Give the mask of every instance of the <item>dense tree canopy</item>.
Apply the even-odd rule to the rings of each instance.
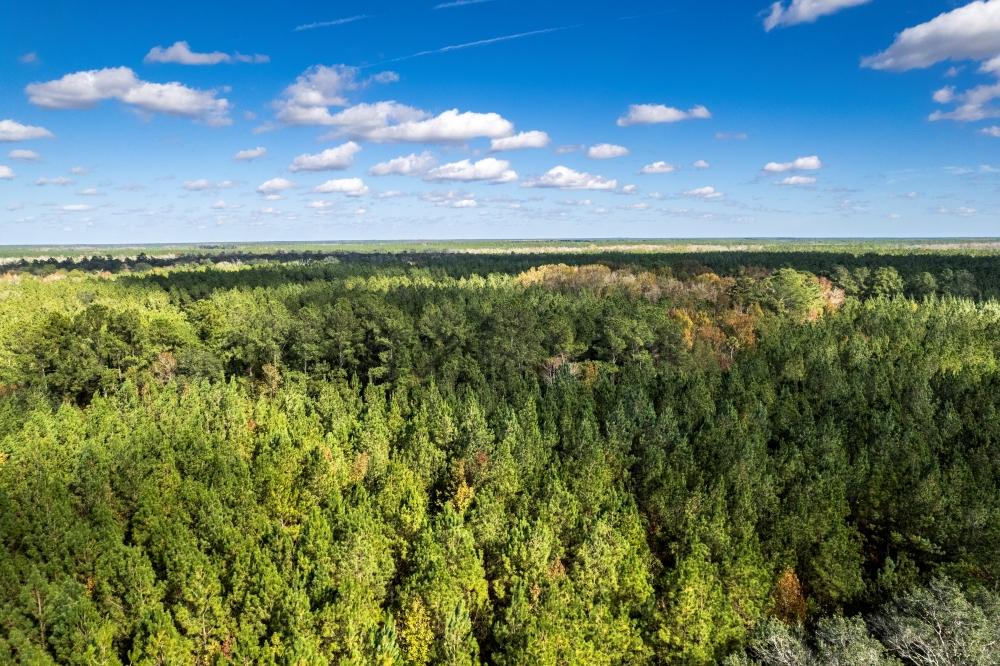
[[[29,263],[0,280],[0,663],[505,664],[996,664],[1000,646],[1000,306],[992,299],[1000,285],[995,258],[959,255],[716,252],[684,256],[664,254],[528,255],[361,254],[208,266],[143,257],[143,268]]]

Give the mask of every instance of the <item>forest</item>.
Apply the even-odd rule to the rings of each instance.
[[[561,251],[450,251],[446,248],[206,249],[192,253],[26,257],[5,261],[0,278],[0,663],[57,664],[655,665],[1000,665],[1000,253],[957,249],[893,249],[851,246]]]

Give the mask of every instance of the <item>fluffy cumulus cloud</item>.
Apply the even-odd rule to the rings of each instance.
[[[277,105],[279,109],[278,119],[295,124],[313,124],[299,121],[316,115],[323,110],[329,116],[328,106],[347,106],[346,92],[359,88],[357,78],[359,69],[343,65],[327,66],[318,65],[312,67],[297,77],[295,81],[285,89]]]
[[[23,141],[46,138],[53,138],[54,135],[48,130],[42,127],[38,126],[25,125],[10,119],[0,120],[0,142],[12,142]]]
[[[711,186],[701,187],[683,192],[683,195],[687,197],[711,200],[720,198],[724,195]]]
[[[948,101],[958,104],[952,109],[947,111],[940,110],[933,112],[928,118],[933,121],[950,120],[964,122],[971,122],[1000,117],[1000,107],[992,102],[1000,97],[1000,82],[997,83],[981,85],[959,93],[954,93]]]
[[[806,186],[815,184],[818,180],[816,178],[811,176],[796,175],[787,177],[780,181],[779,185],[790,186]]]
[[[40,159],[40,155],[36,151],[21,149],[10,150],[8,154],[9,159],[24,161],[36,161]]]
[[[273,195],[278,194],[294,187],[294,183],[284,178],[272,178],[259,185],[256,191],[263,195]]]
[[[369,189],[365,184],[362,179],[356,177],[352,178],[348,178],[329,180],[314,188],[314,193],[339,193],[354,197],[361,196],[368,193]]]
[[[413,153],[409,155],[397,157],[375,165],[369,169],[369,174],[375,176],[385,176],[392,175],[409,176],[422,175],[426,173],[437,165],[437,159],[430,153],[426,151],[419,154]]]
[[[986,136],[996,138],[1000,138],[1000,126],[990,126],[980,130],[980,133]]]
[[[956,90],[954,86],[947,86],[935,91],[932,96],[932,99],[939,104],[947,104],[952,102],[955,98],[955,92]]]
[[[925,68],[946,60],[985,60],[1000,55],[1000,0],[978,0],[967,5],[941,14],[929,21],[907,29],[900,33],[889,48],[880,53],[863,60],[863,65],[870,68],[897,71]]]
[[[55,109],[74,109],[91,107],[103,100],[115,99],[143,111],[186,117],[200,120],[210,125],[230,125],[228,100],[218,97],[217,91],[192,89],[178,82],[156,83],[141,81],[129,67],[119,67],[77,72],[52,81],[30,84],[25,88],[30,101],[38,106]]]
[[[674,172],[677,168],[675,166],[664,161],[657,161],[643,166],[639,171],[640,174],[648,175],[653,174],[665,174]]]
[[[452,163],[446,164],[430,170],[425,177],[430,181],[461,181],[465,182],[480,181],[495,183],[506,183],[516,181],[518,177],[517,173],[511,169],[509,161],[499,160],[492,157],[473,162],[467,159]]]
[[[630,106],[627,114],[617,119],[617,126],[624,127],[639,125],[674,123],[687,120],[700,119],[709,119],[713,116],[707,107],[700,105],[696,106],[686,111],[660,104],[636,104]]]
[[[520,133],[508,137],[496,138],[491,141],[491,150],[495,152],[525,149],[532,149],[545,148],[550,144],[551,140],[548,134],[542,131],[529,131]]]
[[[629,155],[629,151],[626,147],[613,144],[604,143],[588,147],[587,156],[592,159],[598,159],[603,160],[616,158]]]
[[[309,171],[340,170],[348,168],[353,165],[355,155],[361,151],[361,146],[352,141],[333,148],[327,149],[317,154],[303,154],[296,157],[289,167],[289,171]]]
[[[187,65],[214,65],[224,63],[250,63],[255,64],[266,63],[270,61],[269,56],[259,54],[247,55],[238,53],[230,54],[218,51],[205,53],[199,53],[192,51],[187,41],[179,41],[168,47],[157,46],[152,48],[144,58],[144,63],[169,63]]]
[[[964,6],[941,14],[929,21],[909,28],[900,33],[886,50],[862,60],[863,66],[879,70],[902,71],[926,68],[944,61],[971,60],[982,61],[979,72],[1000,78],[1000,0],[977,0]],[[950,120],[968,122],[1000,117],[1000,107],[993,102],[1000,97],[1000,80],[960,92],[951,86],[940,89],[933,94],[934,101],[940,104],[955,104],[953,109],[934,111],[929,120]]]
[[[614,179],[609,179],[602,176],[576,171],[568,167],[559,165],[553,168],[535,180],[530,181],[524,184],[529,187],[550,188],[572,190],[603,190],[608,191],[615,190],[618,186],[618,181]]]
[[[234,155],[234,160],[239,161],[252,161],[265,156],[267,152],[267,149],[263,147],[258,147],[239,151]]]
[[[391,102],[384,102],[377,105],[364,105],[353,113],[337,117],[331,111],[331,107],[345,107],[349,105],[348,94],[374,83],[390,83],[399,79],[394,72],[383,72],[366,79],[359,79],[360,72],[358,68],[345,65],[330,66],[318,65],[308,69],[283,91],[281,97],[274,103],[279,121],[287,125],[313,125],[382,126],[393,120],[398,121],[414,119],[406,111],[409,107]]]
[[[705,160],[701,159],[693,162],[693,167],[700,170],[705,170],[710,168],[710,163]]]
[[[277,116],[281,124],[288,125],[333,127],[332,131],[320,138],[324,140],[334,140],[340,138],[362,139],[371,131],[393,124],[427,118],[429,114],[419,109],[392,101],[358,104],[333,113],[325,106],[310,107],[294,106],[280,107]],[[267,123],[255,129],[255,133],[273,130],[276,126],[271,123]]]
[[[478,138],[503,138],[513,134],[514,126],[510,121],[495,113],[461,112],[457,109],[451,109],[435,117],[422,120],[412,120],[393,125],[375,128],[363,135],[367,139],[377,142],[444,143],[463,142]]]
[[[15,178],[15,173],[11,167],[4,165],[0,165],[0,180],[9,180]]]
[[[769,162],[763,168],[764,171],[770,173],[783,173],[791,171],[803,170],[810,171],[818,170],[822,168],[822,162],[818,156],[812,156],[800,157],[790,162]]]
[[[791,0],[787,3],[782,0],[772,4],[764,19],[765,30],[770,31],[776,28],[814,22],[822,17],[833,14],[845,9],[867,4],[873,0]]]

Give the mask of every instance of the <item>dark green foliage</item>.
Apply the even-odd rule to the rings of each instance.
[[[1000,305],[977,299],[1000,287],[996,267],[976,255],[799,253],[634,254],[580,255],[447,256],[431,253],[291,257],[302,263],[166,270],[156,257],[142,257],[142,275],[12,279],[0,284],[0,663],[680,664],[747,663],[895,664],[896,656],[913,663],[930,627],[944,626],[954,663],[988,663],[1000,574]]]

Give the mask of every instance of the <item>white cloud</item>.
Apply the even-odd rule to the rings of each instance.
[[[294,187],[294,183],[286,179],[278,177],[266,181],[259,186],[256,191],[261,194],[268,195],[278,194],[279,193]]]
[[[698,188],[686,191],[682,194],[687,197],[707,199],[709,200],[721,198],[724,195],[711,186],[707,186]]]
[[[796,175],[787,177],[780,181],[779,185],[792,186],[804,186],[816,184],[817,179],[814,177],[808,176]]]
[[[178,41],[169,47],[156,46],[151,49],[144,58],[144,63],[170,63],[186,65],[214,65],[222,63],[251,63],[255,64],[266,63],[270,61],[269,56],[256,54],[252,55],[244,55],[239,53],[229,54],[223,52],[197,53],[192,51],[187,41]]]
[[[608,179],[601,176],[577,171],[562,165],[553,168],[537,179],[526,183],[525,186],[530,187],[550,188],[574,190],[615,190],[618,186],[618,181],[614,179]]]
[[[0,180],[9,180],[15,178],[15,172],[8,166],[4,165],[0,165]]]
[[[514,127],[510,121],[495,113],[460,112],[456,109],[450,109],[433,118],[422,120],[413,120],[374,129],[365,133],[363,137],[376,142],[449,143],[466,141],[477,138],[499,138],[513,135]]]
[[[845,9],[867,4],[872,0],[793,0],[786,6],[784,0],[771,4],[770,11],[764,19],[765,30],[770,31],[777,27],[785,27],[805,23],[812,23],[824,16],[830,15]]]
[[[862,66],[875,69],[897,71],[925,68],[946,60],[983,60],[1000,55],[1000,0],[978,0],[959,8],[941,14],[929,21],[907,29],[900,33],[890,47],[879,54],[863,59]]]
[[[660,104],[638,104],[630,106],[627,114],[617,120],[618,126],[625,127],[642,124],[649,124],[672,123],[694,119],[708,119],[712,117],[710,112],[705,106],[699,105],[686,111]]]
[[[48,130],[42,127],[37,126],[25,125],[9,119],[0,120],[0,142],[11,142],[45,138],[53,138],[54,135]]]
[[[478,161],[474,163],[467,159],[444,165],[430,170],[425,177],[430,181],[486,181],[494,183],[506,183],[515,181],[518,177],[517,173],[510,169],[510,163],[504,160],[500,160],[490,157]]]
[[[340,193],[354,197],[366,194],[369,190],[361,178],[349,178],[329,180],[314,188],[313,192],[318,193]]]
[[[629,184],[622,187],[620,191],[622,194],[629,195],[634,195],[639,193],[639,187],[633,184]]]
[[[197,179],[199,180],[187,181],[183,184],[183,188],[190,191],[199,191],[212,189],[213,185],[211,182],[205,179]]]
[[[88,108],[105,99],[115,99],[145,111],[198,119],[210,125],[230,125],[228,100],[217,97],[217,92],[212,90],[196,90],[177,82],[163,84],[141,81],[129,67],[119,67],[77,72],[49,82],[28,84],[26,91],[32,103],[46,108],[65,109]]]
[[[570,29],[579,26],[561,26],[525,32],[505,35],[497,37],[470,42],[446,46],[441,48],[421,51],[408,55],[391,59],[384,62],[397,62],[430,55],[446,53],[471,48],[484,46],[562,31]]]
[[[66,205],[62,205],[60,209],[65,212],[88,212],[93,210],[94,206],[87,204],[70,204]]]
[[[460,209],[467,208],[473,208],[478,207],[478,202],[474,199],[462,199],[452,203],[450,207]]]
[[[267,149],[263,147],[255,147],[257,148],[242,150],[238,151],[234,156],[234,160],[239,161],[252,161],[260,158],[266,155]]]
[[[35,64],[39,62],[39,58],[36,52],[28,52],[18,57],[18,61],[24,64]]]
[[[202,191],[220,189],[226,189],[230,188],[234,185],[233,181],[226,180],[215,182],[205,179],[198,179],[196,180],[186,181],[182,184],[184,189],[190,191]]]
[[[74,180],[64,177],[56,177],[52,178],[43,177],[36,179],[35,184],[39,186],[55,185],[56,186],[66,186],[74,183]]]
[[[980,131],[981,134],[995,138],[1000,138],[1000,126],[989,126],[991,127],[982,128]]]
[[[491,142],[491,150],[495,152],[534,148],[545,148],[550,144],[551,140],[548,134],[542,131],[529,131],[527,132],[522,132],[513,136],[493,139]]]
[[[294,28],[296,32],[326,27],[330,27],[348,24],[365,19],[370,18],[368,15],[359,15],[355,16],[300,25]]]
[[[102,193],[95,188],[87,188],[76,193],[81,196],[100,196]]]
[[[287,87],[283,93],[284,105],[308,108],[314,107],[345,106],[347,102],[345,93],[358,87],[357,77],[359,69],[343,65],[327,66],[317,65],[308,69],[296,78],[295,82]]]
[[[87,168],[80,166],[75,166],[70,169],[70,173],[74,175],[85,175],[87,172]]]
[[[371,132],[399,123],[421,120],[427,118],[429,114],[419,109],[391,101],[384,101],[371,104],[364,103],[352,106],[332,115],[326,108],[318,108],[313,111],[312,117],[300,119],[307,122],[297,124],[310,124],[335,126],[339,128],[323,139],[330,139],[339,136],[366,138]]]
[[[592,159],[601,159],[599,160],[618,158],[629,154],[629,150],[623,146],[605,143],[588,147],[587,156]]]
[[[643,166],[638,173],[647,175],[652,174],[665,174],[675,172],[677,167],[664,161],[657,161]]]
[[[311,209],[318,210],[324,210],[329,209],[334,207],[334,204],[332,202],[319,200],[315,200],[306,205]]]
[[[228,114],[229,104],[228,100],[216,97],[216,91],[205,91],[193,89],[176,82],[164,84],[141,82],[137,86],[126,92],[120,99],[125,103],[150,112],[201,119],[207,124],[218,126],[231,124]]]
[[[414,153],[409,155],[397,157],[375,165],[369,169],[369,174],[375,176],[401,175],[405,176],[422,175],[437,165],[437,160],[429,151],[418,154]]]
[[[798,170],[818,170],[822,168],[822,163],[819,156],[812,156],[800,157],[790,162],[769,162],[763,168],[764,171],[770,173],[781,173]]]
[[[237,203],[229,203],[224,200],[218,200],[212,204],[211,209],[216,210],[225,210],[238,209],[242,207],[242,205]]]
[[[40,159],[40,155],[36,151],[21,149],[10,150],[7,156],[11,159],[25,161],[36,161]]]
[[[952,102],[955,98],[955,86],[946,86],[934,92],[932,97],[934,101],[940,104],[947,104]]]
[[[350,125],[358,122],[361,118],[348,118],[336,119],[330,112],[330,107],[343,107],[348,105],[347,93],[365,87],[371,82],[386,83],[398,80],[398,76],[390,72],[384,72],[365,80],[358,80],[360,72],[358,68],[345,65],[324,66],[316,65],[308,69],[283,91],[280,99],[274,103],[279,121],[291,125]],[[378,105],[364,105],[364,107],[375,107],[391,119],[403,109],[410,108],[391,102],[385,102]],[[375,109],[368,108],[362,115],[371,116]],[[383,119],[378,127],[388,121]],[[407,115],[406,120],[413,119]],[[367,122],[372,122],[368,116]]]
[[[432,8],[436,10],[459,7],[476,4],[480,4],[495,1],[493,0],[449,0],[449,1],[438,4]]]
[[[710,163],[705,160],[701,159],[693,162],[693,167],[700,170],[705,170],[710,168]]]
[[[327,149],[317,154],[304,154],[297,156],[289,167],[290,172],[303,171],[341,170],[348,168],[353,165],[355,155],[361,150],[361,146],[354,142],[350,141],[334,148]]]
[[[962,122],[973,122],[986,119],[1000,117],[1000,107],[990,104],[996,99],[1000,98],[1000,83],[981,85],[966,91],[954,95],[954,100],[960,104],[951,111],[936,111],[929,115],[930,121],[950,120]]]
[[[960,206],[954,209],[950,209],[943,207],[939,207],[936,212],[943,215],[966,217],[970,217],[974,216],[978,213],[977,209],[967,206]]]

